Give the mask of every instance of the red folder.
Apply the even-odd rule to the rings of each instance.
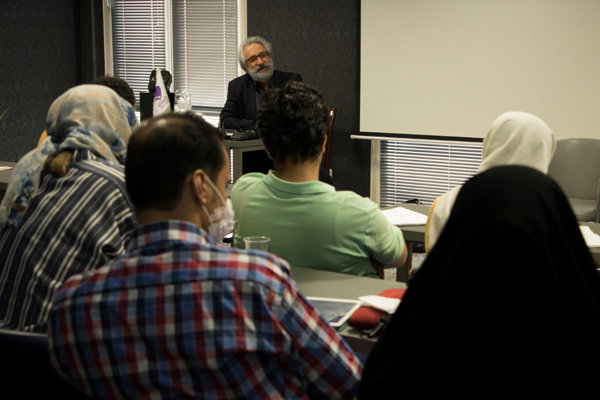
[[[385,312],[366,306],[361,306],[352,314],[348,321],[349,325],[355,328],[362,329],[370,329],[376,326],[381,316],[385,315]],[[401,299],[407,289],[387,289],[378,294],[378,296],[386,297],[390,298]]]

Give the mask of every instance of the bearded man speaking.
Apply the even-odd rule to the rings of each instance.
[[[248,73],[229,82],[226,102],[220,114],[221,126],[226,129],[247,130],[256,130],[256,117],[262,96],[266,89],[283,87],[287,81],[302,81],[300,74],[275,70],[272,57],[272,48],[271,43],[259,36],[252,36],[244,40],[241,44],[238,51],[238,58],[241,68]]]

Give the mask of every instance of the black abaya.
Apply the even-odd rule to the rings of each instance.
[[[512,166],[493,168],[474,177],[465,184],[457,198],[449,219],[436,245],[410,284],[406,294],[382,338],[376,345],[366,363],[358,398],[404,398],[411,395],[459,395],[463,397],[489,397],[495,394],[518,395],[527,393],[535,395],[554,394],[560,391],[600,390],[596,382],[600,375],[600,280],[592,259],[566,198],[556,183],[542,173],[527,167]]]

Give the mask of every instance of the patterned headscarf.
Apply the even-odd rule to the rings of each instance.
[[[46,121],[47,138],[35,149],[26,154],[15,166],[5,195],[0,206],[0,230],[8,224],[18,226],[22,216],[27,209],[30,200],[39,185],[40,176],[44,162],[49,155],[57,151],[86,149],[114,164],[125,164],[127,144],[133,128],[137,123],[135,113],[131,105],[109,88],[101,85],[81,85],[70,89],[56,99],[49,108]]]

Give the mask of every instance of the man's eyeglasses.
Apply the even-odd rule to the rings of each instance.
[[[253,64],[257,62],[259,58],[263,60],[270,58],[270,57],[269,53],[265,52],[263,52],[259,54],[251,57],[246,60],[245,61],[247,65]]]

